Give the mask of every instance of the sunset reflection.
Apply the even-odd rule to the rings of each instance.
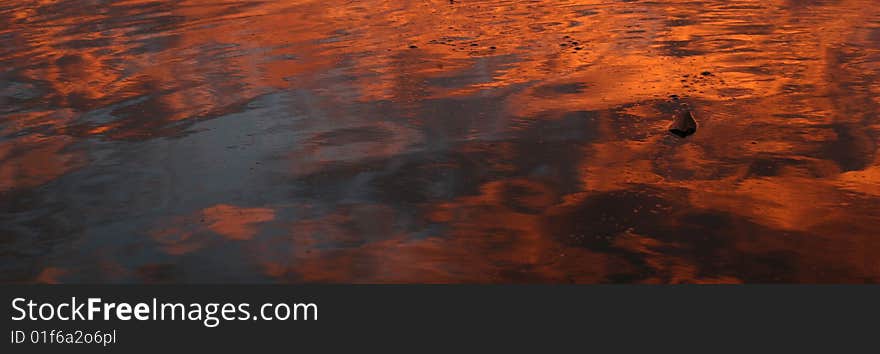
[[[696,283],[880,283],[880,11],[873,0],[807,1],[660,1],[569,0],[536,2],[476,1],[153,1],[9,0],[0,6],[0,242],[2,281],[35,283],[125,282]],[[699,126],[695,134],[682,139],[666,131],[674,112],[689,106]]]

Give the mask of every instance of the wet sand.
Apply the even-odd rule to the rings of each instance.
[[[878,283],[880,278],[880,11],[875,0],[610,1],[606,0],[525,2],[489,0],[323,1],[38,1],[6,0],[0,6],[0,282],[194,282],[767,283]],[[685,139],[669,133],[670,124],[680,104],[688,105],[699,127]]]

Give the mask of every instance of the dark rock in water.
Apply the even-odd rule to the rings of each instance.
[[[700,74],[703,76],[708,76],[712,75],[712,73],[708,71],[705,71]]]
[[[686,137],[695,133],[697,128],[697,124],[690,109],[683,107],[677,110],[674,114],[673,120],[669,127],[669,132],[682,138]]]
[[[410,45],[409,48],[414,49],[419,48],[415,45]]]

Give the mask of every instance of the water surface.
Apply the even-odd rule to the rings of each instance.
[[[5,0],[0,6],[0,282],[602,282],[687,283],[784,282],[880,282],[880,11],[875,0],[539,1],[463,0],[350,1],[335,0],[273,1]],[[700,123],[695,135],[682,139],[666,132],[673,110],[684,101]]]

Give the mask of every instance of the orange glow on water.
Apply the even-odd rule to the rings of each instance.
[[[3,281],[42,282],[149,281],[216,282],[640,282],[645,283],[880,282],[880,60],[880,14],[874,0],[806,1],[660,1],[569,0],[540,2],[423,0],[370,3],[343,1],[111,1],[97,9],[77,1],[8,1],[0,12],[0,154],[0,234],[7,235],[0,251],[10,255]],[[686,103],[699,124],[695,134],[682,140],[666,132],[674,110]]]

